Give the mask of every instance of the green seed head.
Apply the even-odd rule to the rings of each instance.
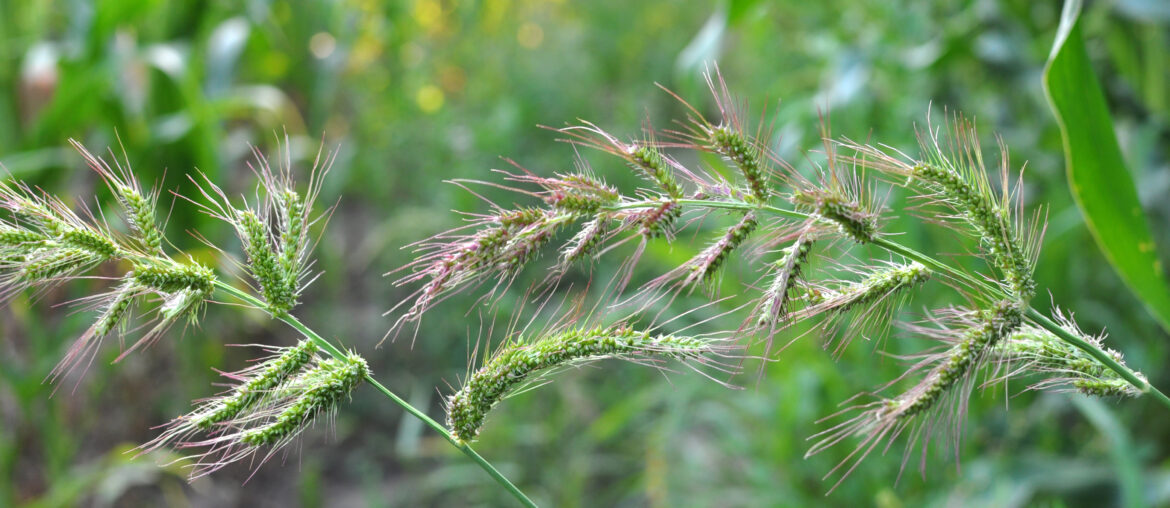
[[[24,229],[7,226],[0,226],[0,248],[14,248],[22,250],[41,245],[49,239],[41,234],[36,232]]]
[[[915,261],[909,264],[892,266],[872,272],[861,281],[850,283],[834,291],[829,299],[838,302],[832,309],[836,312],[845,312],[855,308],[877,303],[889,295],[921,284],[928,280],[931,274],[930,270]]]
[[[766,202],[770,195],[767,179],[767,172],[762,166],[762,160],[760,152],[755,143],[742,133],[727,127],[719,127],[712,130],[710,134],[713,150],[734,162],[745,178],[751,191],[751,196],[760,202]]]
[[[257,282],[270,311],[277,314],[286,312],[295,306],[296,302],[295,286],[291,287],[270,239],[268,226],[251,210],[239,211],[239,229],[244,241],[244,249],[248,257],[250,271]]]
[[[773,328],[777,323],[777,319],[784,319],[790,292],[801,275],[804,266],[812,247],[813,239],[807,234],[798,238],[794,244],[785,249],[783,257],[775,263],[774,273],[757,312],[757,326],[765,330]]]
[[[110,259],[118,256],[121,250],[116,243],[107,236],[92,230],[76,228],[68,230],[61,233],[59,240],[63,245],[86,251],[98,258],[103,259]]]
[[[136,283],[145,287],[168,293],[173,293],[185,290],[190,290],[204,294],[211,294],[216,280],[213,270],[198,263],[183,264],[172,262],[167,264],[137,265],[134,270],[133,276]]]
[[[124,209],[130,226],[144,246],[152,253],[162,253],[162,234],[156,222],[154,213],[155,203],[141,194],[138,189],[129,185],[117,183],[112,186]]]
[[[715,350],[710,343],[701,339],[668,335],[652,335],[622,326],[614,327],[578,328],[568,329],[530,343],[519,341],[504,346],[480,369],[469,378],[463,387],[448,400],[448,425],[457,438],[466,443],[474,440],[488,413],[510,390],[525,383],[542,371],[579,362],[610,357],[632,357],[651,354],[678,359],[699,359]]]
[[[299,371],[315,358],[318,348],[314,342],[306,339],[294,346],[286,349],[278,356],[269,359],[253,369],[248,369],[256,375],[232,390],[231,394],[213,401],[213,405],[200,415],[193,418],[193,423],[196,427],[206,430],[217,424],[234,418],[246,410],[256,405],[264,399],[273,396],[273,390]]]
[[[114,298],[109,303],[94,326],[94,333],[98,336],[104,336],[119,328],[125,328],[125,319],[129,314],[141,289],[131,279],[124,282],[114,294]]]
[[[967,222],[980,238],[981,245],[988,254],[992,264],[1004,275],[1007,287],[1016,298],[1022,301],[1028,301],[1035,293],[1035,283],[1032,277],[1033,266],[1020,241],[1018,233],[1012,225],[1010,218],[1010,211],[1001,206],[986,185],[981,185],[954,168],[932,163],[920,162],[912,167],[911,177],[921,182],[927,187],[946,197],[955,209],[959,210]]]
[[[642,172],[651,180],[658,184],[667,194],[671,198],[680,200],[683,196],[683,190],[676,180],[665,160],[657,149],[651,146],[634,144],[628,151],[627,160],[632,168]]]
[[[306,242],[305,231],[305,203],[298,193],[290,189],[286,189],[280,196],[279,201],[282,205],[284,216],[282,227],[281,236],[280,269],[284,272],[285,286],[295,291],[302,268],[301,261]]]
[[[32,282],[53,279],[84,268],[100,260],[87,250],[75,248],[59,248],[38,256],[24,259],[24,263],[21,268],[21,276],[24,280]]]
[[[310,424],[316,415],[333,410],[356,388],[369,373],[368,365],[364,359],[354,353],[342,360],[334,359],[321,360],[314,369],[289,382],[298,392],[292,402],[275,417],[274,421],[260,427],[244,431],[240,436],[240,442],[250,446],[277,445],[294,436]]]
[[[758,223],[753,213],[747,213],[737,224],[730,227],[705,249],[689,262],[691,273],[687,275],[686,283],[710,282],[733,252],[756,230]]]
[[[561,253],[561,265],[567,265],[595,254],[604,240],[609,228],[609,217],[599,216],[584,225],[565,246]]]

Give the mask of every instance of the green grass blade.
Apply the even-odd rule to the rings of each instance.
[[[1151,234],[1140,204],[1133,179],[1126,166],[1113,129],[1113,124],[1102,90],[1088,58],[1079,20],[1081,0],[1067,0],[1060,25],[1044,75],[1044,84],[1050,103],[1061,129],[1071,190],[1097,243],[1116,270],[1166,330],[1170,331],[1170,286],[1166,283]]]

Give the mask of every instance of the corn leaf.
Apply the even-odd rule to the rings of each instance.
[[[1149,228],[1141,207],[1133,179],[1123,159],[1103,92],[1088,57],[1079,19],[1082,4],[1081,0],[1067,0],[1044,76],[1045,89],[1062,134],[1068,178],[1072,193],[1097,243],[1117,272],[1166,330],[1170,331],[1170,287],[1166,282]]]

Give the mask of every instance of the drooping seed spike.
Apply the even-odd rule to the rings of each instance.
[[[157,203],[157,194],[144,194],[128,162],[124,166],[115,159],[113,167],[103,159],[91,153],[78,140],[70,139],[71,145],[82,155],[88,166],[102,178],[123,209],[127,222],[136,237],[149,254],[161,254],[163,236],[155,219],[155,211]]]
[[[127,220],[139,239],[149,252],[156,253],[161,253],[163,236],[155,218],[155,212],[156,204],[153,199],[147,198],[134,186],[123,184],[115,184],[113,188],[126,213]]]
[[[278,201],[283,211],[283,224],[281,232],[281,242],[280,263],[285,279],[285,286],[296,293],[298,282],[302,269],[302,260],[307,241],[305,227],[306,204],[298,193],[290,189],[286,189],[279,197]]]
[[[952,347],[946,359],[933,369],[916,388],[893,400],[888,409],[891,417],[901,420],[909,419],[933,407],[940,397],[973,371],[973,367],[981,364],[986,360],[991,349],[1022,324],[1022,313],[1015,302],[998,302],[993,308],[983,312],[983,321],[967,331],[963,340]]]
[[[836,312],[846,312],[852,309],[869,305],[886,296],[895,292],[916,286],[928,280],[932,272],[922,264],[915,262],[909,264],[892,266],[877,270],[866,276],[863,280],[848,284],[834,291],[832,299],[836,302],[831,309]]]
[[[649,145],[636,143],[628,146],[628,162],[633,169],[642,171],[650,179],[658,184],[666,193],[669,197],[680,200],[683,196],[683,190],[674,177],[664,158],[657,148]]]
[[[141,293],[140,289],[131,277],[123,282],[115,292],[113,298],[106,306],[94,325],[93,333],[99,337],[108,335],[117,329],[124,329],[126,319],[134,305],[135,301]]]
[[[561,252],[561,264],[562,268],[579,260],[584,259],[595,254],[602,244],[609,230],[609,220],[608,216],[601,215],[584,224],[580,230],[570,239]]]
[[[42,245],[49,238],[37,232],[5,225],[0,225],[0,247],[24,249],[29,247]]]
[[[860,437],[857,447],[829,475],[847,465],[836,487],[883,441],[891,442],[905,432],[910,434],[911,443],[906,449],[909,454],[915,445],[926,448],[935,429],[927,414],[935,411],[941,418],[950,419],[958,427],[966,410],[967,393],[959,391],[971,390],[974,373],[988,361],[995,347],[1021,326],[1024,315],[1016,302],[1004,300],[983,311],[956,314],[967,327],[962,329],[921,329],[927,333],[939,336],[952,344],[940,353],[930,353],[912,367],[911,372],[927,372],[918,384],[897,396],[853,407],[854,417],[812,437],[817,440],[805,456],[815,455],[851,437]],[[943,407],[949,402],[955,407]]]
[[[261,427],[247,430],[240,434],[240,442],[248,446],[277,445],[293,437],[310,424],[317,415],[336,409],[369,374],[368,366],[365,360],[355,354],[351,354],[343,360],[331,359],[320,361],[314,369],[291,381],[302,390],[292,403],[277,415],[274,421]]]
[[[1017,234],[1011,223],[1010,212],[999,205],[986,186],[971,182],[962,172],[949,165],[921,162],[913,166],[911,176],[948,198],[976,232],[994,264],[1006,278],[1007,285],[1015,296],[1026,302],[1035,292],[1035,283],[1032,277],[1032,262],[1025,253]]]
[[[690,272],[684,282],[689,285],[701,282],[708,282],[713,279],[732,252],[742,244],[758,227],[758,222],[754,213],[749,212],[745,214],[738,223],[730,227],[721,235],[687,264]]]
[[[269,359],[249,371],[255,375],[234,388],[229,395],[211,400],[211,407],[202,410],[192,417],[192,424],[203,430],[208,430],[216,424],[233,419],[271,394],[269,393],[297,373],[314,359],[318,351],[316,343],[306,338],[293,347],[285,349],[280,355]]]
[[[763,167],[761,153],[755,142],[742,133],[727,126],[721,126],[710,130],[710,141],[715,152],[731,160],[740,170],[748,184],[752,196],[760,203],[766,202],[770,196],[767,170]]]
[[[1078,392],[1094,397],[1125,398],[1129,398],[1136,397],[1140,392],[1131,384],[1123,379],[1107,379],[1103,380],[1087,379],[1078,379],[1071,382]]]
[[[469,442],[475,439],[484,420],[493,407],[513,389],[529,381],[542,371],[579,362],[611,357],[624,358],[653,355],[685,360],[704,361],[704,357],[718,352],[718,346],[704,339],[669,335],[653,335],[623,326],[610,327],[572,328],[560,331],[531,343],[519,341],[505,345],[481,368],[468,379],[462,388],[448,399],[448,426],[459,440]]]
[[[50,280],[85,268],[100,260],[92,253],[86,250],[75,248],[59,248],[38,256],[24,259],[20,272],[21,277],[26,281],[35,282]]]
[[[766,290],[756,313],[757,317],[756,326],[762,331],[773,332],[781,320],[786,319],[788,301],[796,282],[800,279],[803,268],[811,251],[814,240],[812,233],[804,233],[797,238],[792,245],[784,249],[784,254],[781,259],[776,262],[772,279]]]
[[[1001,342],[993,351],[996,372],[993,381],[1005,380],[1012,376],[1023,374],[1038,374],[1043,378],[1028,388],[1033,390],[1077,391],[1090,396],[1111,397],[1137,397],[1142,391],[1095,358],[1060,338],[1050,331],[1033,325],[1025,325]],[[1106,352],[1115,361],[1124,365],[1123,357],[1119,352],[1103,347],[1105,335],[1091,336],[1083,332],[1070,317],[1064,315],[1057,310],[1054,321],[1065,331]]]

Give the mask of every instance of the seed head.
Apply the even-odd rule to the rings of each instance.
[[[863,274],[862,280],[825,284],[809,283],[805,289],[810,292],[808,306],[794,315],[795,319],[804,319],[823,314],[829,315],[822,324],[828,332],[827,336],[831,338],[840,332],[842,336],[838,342],[834,352],[839,355],[858,335],[872,332],[879,338],[884,336],[894,309],[898,308],[910,290],[922,284],[930,278],[931,271],[917,262],[906,264],[890,264]]]
[[[1042,379],[1028,388],[1036,390],[1075,391],[1088,395],[1103,397],[1137,397],[1141,391],[1087,353],[1064,341],[1048,330],[1032,325],[1025,325],[1000,342],[993,352],[995,373],[990,382],[1004,381],[1012,377],[1023,375],[1040,375]],[[1070,317],[1056,310],[1055,320],[1065,331],[1104,351],[1119,363],[1125,364],[1121,353],[1102,346],[1106,334],[1092,336],[1084,333]]]
[[[248,261],[248,265],[254,280],[259,284],[262,295],[270,310],[275,314],[285,313],[296,305],[296,287],[289,285],[289,273],[283,266],[271,241],[269,227],[251,210],[246,209],[239,212],[239,233]]]
[[[255,284],[255,290],[265,302],[265,310],[276,315],[286,313],[297,305],[309,275],[310,228],[328,214],[314,216],[312,212],[314,203],[319,194],[324,176],[328,171],[337,155],[336,151],[328,153],[319,150],[309,175],[307,190],[304,194],[298,191],[293,175],[287,134],[282,144],[278,141],[278,146],[283,147],[278,168],[274,169],[261,151],[253,146],[255,164],[249,162],[249,166],[258,177],[259,183],[254,200],[237,207],[221,188],[203,174],[201,182],[192,178],[204,200],[196,203],[209,214],[232,225],[243,246],[247,259],[247,270]]]
[[[353,354],[344,360],[330,358],[320,361],[314,369],[293,380],[288,391],[297,392],[291,402],[278,413],[273,421],[265,425],[244,431],[240,436],[240,443],[251,446],[277,445],[293,438],[309,425],[317,415],[335,410],[365,378],[370,373],[365,359]]]
[[[195,411],[169,422],[162,434],[139,448],[142,454],[168,445],[180,449],[203,448],[197,455],[192,474],[193,478],[209,474],[231,463],[261,454],[261,464],[292,441],[319,416],[334,411],[370,373],[366,361],[358,355],[351,353],[342,358],[320,358],[315,344],[307,339],[290,348],[271,348],[274,354],[258,365],[226,376],[240,383],[221,395],[201,402]]]
[[[751,202],[766,203],[772,194],[768,179],[772,172],[771,163],[773,158],[762,141],[770,137],[769,133],[759,130],[753,135],[749,134],[742,118],[746,106],[733,98],[717,66],[711,71],[705,72],[704,76],[720,115],[718,122],[709,120],[693,106],[673,92],[665,90],[688,110],[687,121],[681,130],[666,132],[680,143],[672,146],[700,150],[720,155],[732,163],[740,172],[747,184],[747,196]]]
[[[871,168],[890,176],[899,184],[920,189],[927,204],[938,204],[952,211],[956,215],[949,217],[931,213],[931,219],[962,223],[979,241],[989,262],[1002,274],[1005,293],[1022,302],[1028,301],[1035,293],[1035,283],[1032,277],[1043,229],[1039,215],[1028,224],[1014,209],[1022,209],[1022,196],[1017,182],[1014,191],[1010,183],[1007,150],[1001,146],[1001,158],[999,172],[1003,190],[997,191],[991,184],[976,131],[971,123],[957,115],[942,134],[930,125],[918,134],[922,155],[917,159],[871,146],[845,141],[843,145],[857,153],[849,160],[866,168]]]
[[[172,262],[164,264],[146,264],[136,266],[133,272],[133,277],[136,283],[144,287],[168,293],[173,293],[185,290],[191,290],[203,293],[210,293],[214,288],[216,278],[212,269],[193,261],[187,263]]]
[[[560,132],[570,136],[569,142],[601,150],[623,159],[631,169],[659,187],[671,199],[681,199],[684,194],[683,189],[674,176],[671,161],[657,148],[657,144],[652,137],[642,141],[623,143],[615,136],[589,122],[583,122],[582,125],[564,128]]]
[[[475,439],[487,415],[495,405],[516,388],[533,382],[535,377],[552,369],[607,358],[622,358],[636,361],[651,356],[696,361],[701,363],[711,361],[710,357],[719,355],[724,347],[708,339],[670,335],[655,335],[621,325],[611,327],[567,328],[545,336],[530,343],[520,339],[501,346],[484,366],[471,375],[462,388],[448,399],[448,425],[457,438],[467,443]]]
[[[792,244],[782,250],[782,257],[773,263],[771,280],[752,314],[755,318],[755,327],[758,332],[764,333],[770,346],[771,341],[782,321],[787,320],[790,295],[800,279],[815,239],[815,233],[807,230],[800,234]]]
[[[561,270],[565,269],[568,265],[595,254],[603,243],[609,231],[609,223],[612,219],[607,215],[600,215],[582,226],[580,230],[565,246],[561,252]]]
[[[78,141],[70,138],[70,142],[86,161],[87,165],[101,177],[115,197],[125,213],[125,218],[132,231],[147,253],[154,254],[162,254],[163,234],[155,219],[155,210],[157,206],[158,190],[143,191],[128,162],[124,168],[111,151],[110,154],[116,165],[112,168],[105,160],[92,154]]]
[[[142,290],[133,279],[129,278],[122,283],[114,293],[113,297],[103,310],[93,328],[93,333],[99,337],[108,335],[117,329],[124,329],[127,318],[138,296],[142,295]]]
[[[850,408],[840,414],[856,412],[854,417],[810,438],[817,440],[805,456],[811,456],[854,436],[862,439],[854,451],[826,476],[830,476],[846,464],[851,464],[835,485],[834,489],[853,471],[866,456],[884,441],[891,442],[905,431],[910,430],[909,444],[906,449],[907,457],[920,440],[924,453],[935,427],[927,413],[934,413],[955,422],[956,441],[961,419],[947,415],[966,415],[965,404],[972,387],[975,372],[987,362],[997,345],[1021,326],[1022,312],[1014,301],[1000,301],[989,309],[977,312],[951,311],[941,312],[933,321],[938,328],[918,327],[913,329],[951,345],[943,352],[926,354],[909,371],[887,387],[916,372],[927,372],[917,385],[897,396]],[[949,402],[959,407],[946,407]]]

